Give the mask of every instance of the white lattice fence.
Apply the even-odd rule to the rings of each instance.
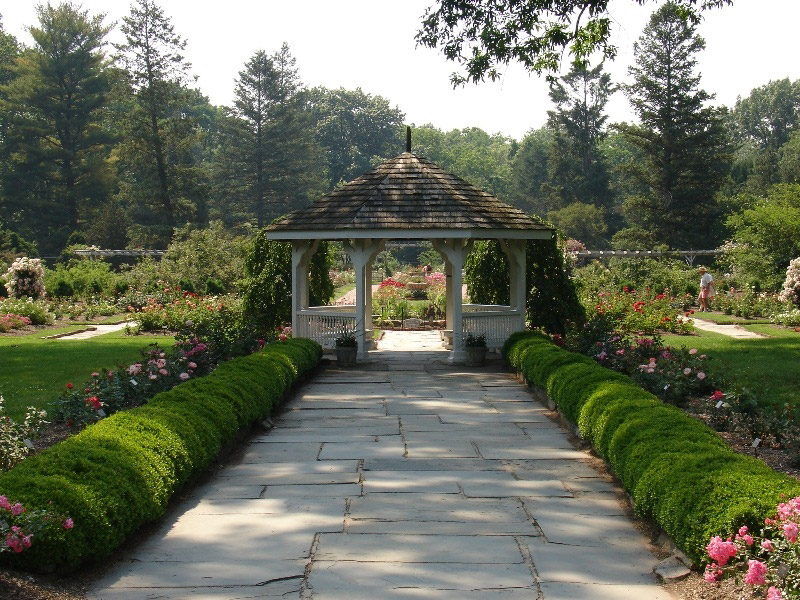
[[[463,313],[463,332],[465,337],[469,332],[475,335],[485,335],[488,348],[493,349],[500,348],[511,334],[523,328],[520,314],[514,311],[490,312],[486,311]]]
[[[297,337],[307,338],[318,342],[324,348],[334,348],[335,340],[343,331],[355,331],[357,321],[355,314],[350,314],[346,312],[313,310],[303,310],[297,316],[298,332],[296,333]]]

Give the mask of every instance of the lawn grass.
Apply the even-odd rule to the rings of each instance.
[[[719,324],[768,324],[770,323],[769,319],[747,319],[733,315],[729,315],[719,312],[696,312],[689,317],[713,322]]]
[[[337,300],[352,290],[356,287],[355,283],[351,283],[353,284],[349,284],[335,288],[333,298],[334,301]]]
[[[668,345],[696,348],[709,356],[709,370],[724,377],[731,384],[749,389],[765,404],[783,403],[800,404],[800,333],[770,325],[745,325],[746,329],[771,337],[760,339],[735,339],[725,335],[702,331],[695,336],[666,335],[664,339]]]
[[[167,336],[131,336],[119,331],[84,340],[43,339],[44,331],[25,336],[0,336],[0,393],[4,397],[7,414],[15,419],[23,418],[27,405],[48,410],[48,404],[57,398],[68,381],[79,385],[88,380],[92,371],[129,364],[140,357],[140,351],[150,344],[156,342],[163,347],[171,346],[174,338]],[[47,335],[85,328],[85,324],[46,330]]]

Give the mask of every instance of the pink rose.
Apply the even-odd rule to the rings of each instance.
[[[156,362],[156,366],[160,369],[161,369],[165,368],[166,364],[166,360],[164,359],[158,359]]]
[[[793,522],[788,522],[783,525],[783,530],[784,534],[788,541],[792,542],[792,543],[796,542],[798,534],[798,524]]]
[[[179,374],[179,379],[182,379],[180,380],[185,381],[189,379],[190,377],[188,373],[184,372]]]
[[[745,579],[745,583],[752,585],[760,585],[764,584],[767,567],[765,563],[760,561],[751,559],[747,561],[749,566]]]
[[[152,382],[152,380],[156,380],[158,376],[155,374],[151,374],[150,376],[149,374],[149,378]]]
[[[193,362],[190,362],[189,361],[188,366],[191,369],[195,369],[197,368],[197,364]]]
[[[718,566],[714,562],[706,567],[705,571],[703,576],[705,581],[711,583],[716,582],[718,578],[722,573]]]
[[[4,496],[0,495],[0,508],[7,510],[11,510],[11,504],[6,496]]]
[[[64,522],[62,527],[66,530],[72,529],[74,527],[74,523],[72,519],[71,518],[67,518]]]
[[[780,589],[774,586],[770,586],[767,592],[767,600],[782,600],[783,598],[782,593]]]
[[[93,372],[91,375],[91,377],[95,378],[99,377],[99,372]]]
[[[692,355],[696,354],[699,351],[695,348],[693,348],[689,350],[689,354]]]
[[[774,550],[774,546],[770,539],[766,539],[761,542],[761,548],[769,552],[775,551]]]
[[[736,556],[738,549],[735,543],[729,540],[723,540],[719,536],[715,536],[710,541],[706,548],[709,556],[721,566],[725,566],[730,558]]]
[[[706,374],[703,372],[701,371],[697,373],[697,378],[702,381],[702,380],[706,378]]]
[[[17,516],[21,514],[25,511],[24,507],[18,502],[11,507],[11,511],[12,515]]]
[[[687,367],[683,371],[684,375],[689,375],[692,371],[692,369]]]
[[[169,374],[169,373],[166,369],[162,368],[160,368],[159,371],[160,374],[165,376]]]

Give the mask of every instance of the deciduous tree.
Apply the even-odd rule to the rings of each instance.
[[[451,80],[455,86],[469,81],[478,82],[487,77],[494,80],[501,76],[500,67],[512,61],[519,62],[532,72],[558,72],[565,51],[573,57],[574,64],[585,65],[592,54],[597,52],[604,58],[614,58],[617,49],[609,42],[613,22],[608,11],[609,0],[438,0],[425,14],[416,40],[421,44],[433,48],[440,47],[446,58],[460,64],[462,71],[451,74]],[[731,4],[733,0],[676,0],[676,11],[682,19],[698,23],[701,10]],[[639,4],[645,4],[649,0],[634,0]]]

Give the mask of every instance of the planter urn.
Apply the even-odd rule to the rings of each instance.
[[[485,361],[487,350],[486,346],[469,346],[465,348],[465,366],[472,367],[482,366]]]
[[[335,350],[338,366],[348,367],[356,365],[357,347],[353,346],[337,346]]]

